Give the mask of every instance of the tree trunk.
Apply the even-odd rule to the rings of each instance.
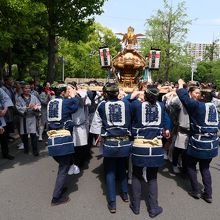
[[[0,80],[3,80],[3,65],[0,61]]]
[[[55,59],[55,47],[56,49],[55,35],[50,32],[52,31],[49,31],[48,38],[48,66],[49,74],[48,78],[49,82],[51,82],[52,83],[54,79]]]
[[[169,74],[170,62],[170,54],[169,49],[168,48],[166,52],[166,56],[165,60],[166,58],[165,66],[164,81],[168,81],[169,76],[168,78]]]
[[[55,38],[55,30],[54,25],[55,27],[54,20],[55,15],[54,10],[54,4],[53,0],[49,0],[47,1],[48,17],[49,22],[48,31],[48,69],[49,73],[48,77],[48,81],[52,83],[54,79],[55,55],[55,50],[56,45]]]
[[[12,74],[12,56],[11,52],[12,54],[11,47],[9,47],[8,50],[8,76],[10,76],[11,78]]]
[[[25,69],[25,65],[24,64],[20,64],[17,66],[18,70],[18,80],[23,80],[24,78]]]
[[[165,60],[166,58],[165,69],[165,75],[164,80],[167,81],[168,81],[169,72],[170,66],[170,48],[169,48],[171,41],[171,32],[172,22],[170,18],[169,18],[168,22],[167,33],[167,42],[168,48],[166,50],[166,55]]]

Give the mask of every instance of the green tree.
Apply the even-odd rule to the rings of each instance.
[[[46,40],[47,34],[41,26],[39,18],[39,14],[41,14],[45,7],[41,7],[38,3],[34,3],[29,0],[0,0],[0,38],[1,42],[0,51],[0,65],[1,71],[5,63],[9,64],[8,65],[9,71],[9,75],[12,75],[11,68],[12,64],[16,64],[18,68],[18,74],[17,78],[23,79],[25,73],[28,73],[28,69],[30,69],[33,63],[40,62],[45,58],[46,46]]]
[[[82,77],[93,78],[106,77],[106,72],[101,68],[99,60],[99,56],[98,51],[99,47],[103,46],[108,45],[112,57],[115,56],[120,49],[120,45],[119,41],[111,30],[105,27],[98,23],[94,23],[92,27],[93,31],[88,35],[88,41],[86,42],[80,41],[77,43],[72,42],[65,38],[59,38],[58,43],[58,53],[56,65],[56,70],[57,70],[55,79],[61,79],[61,74],[62,70],[61,68],[60,57],[64,56],[65,62],[65,77]]]
[[[219,90],[220,88],[220,60],[216,60],[218,61],[202,61],[197,64],[197,71],[195,75],[194,74],[194,79],[200,82],[206,82],[211,83],[209,82],[216,84]]]
[[[188,30],[187,26],[192,23],[187,17],[185,4],[185,0],[178,3],[176,8],[174,9],[173,5],[169,5],[168,0],[164,0],[163,10],[159,9],[151,18],[146,21],[147,28],[146,33],[146,39],[143,43],[143,51],[147,54],[151,47],[156,48],[161,48],[161,67],[157,77],[160,77],[162,72],[164,80],[168,80],[170,72],[172,67],[176,66],[176,63],[181,63],[182,57],[186,55],[183,50],[183,44]]]
[[[101,8],[104,4],[104,0],[82,0],[84,1],[76,0],[71,1],[67,0],[31,0],[33,1],[42,3],[46,8],[46,13],[47,19],[44,23],[46,29],[48,33],[48,58],[49,80],[53,82],[54,74],[54,68],[56,59],[55,55],[57,51],[57,46],[58,46],[56,41],[57,37],[63,37],[73,42],[77,42],[81,40],[85,40],[91,31],[91,25],[94,20],[93,16],[97,14],[101,14],[102,10]],[[46,14],[42,14],[43,17]]]
[[[219,39],[215,39],[217,40],[213,40],[212,45],[211,43],[208,47],[207,45],[205,51],[204,59],[207,60],[213,61],[214,57],[218,55],[218,50],[217,52]]]
[[[213,62],[214,64],[212,68],[212,72],[214,76],[214,81],[219,91],[220,89],[220,60],[215,61]]]

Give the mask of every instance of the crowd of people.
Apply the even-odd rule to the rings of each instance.
[[[32,152],[34,156],[39,156],[38,141],[42,141],[42,135],[43,131],[46,127],[47,120],[46,115],[47,104],[51,98],[53,94],[51,93],[50,84],[46,83],[43,88],[39,91],[35,90],[35,84],[32,80],[31,82],[17,81],[14,82],[11,77],[5,77],[3,83],[0,88],[1,96],[0,104],[1,108],[1,113],[0,117],[2,125],[1,126],[4,131],[1,135],[1,141],[2,157],[11,160],[15,157],[9,154],[8,142],[14,139],[13,135],[16,130],[20,137],[21,142],[18,146],[20,150],[24,150],[25,155],[29,153],[29,143],[28,138],[31,137],[31,142]]]
[[[168,83],[164,85],[157,83],[140,82],[137,88],[130,94],[126,94],[116,83],[107,82],[103,87],[102,91],[95,91],[82,89],[74,82],[67,84],[60,84],[52,90],[49,82],[45,82],[42,88],[37,91],[35,82],[14,82],[8,76],[0,88],[0,144],[3,158],[11,160],[15,158],[9,154],[8,142],[16,126],[21,139],[19,149],[23,149],[25,154],[29,154],[29,137],[33,156],[39,156],[38,141],[47,140],[49,155],[53,157],[59,165],[57,176],[52,198],[51,205],[58,205],[70,201],[69,197],[63,195],[64,187],[67,175],[76,174],[83,168],[84,164],[91,156],[91,147],[95,145],[99,146],[103,157],[107,200],[107,207],[111,213],[116,213],[116,180],[120,181],[120,196],[124,202],[129,202],[128,183],[131,183],[130,208],[136,216],[140,211],[142,180],[148,184],[148,196],[147,194],[149,216],[153,218],[162,213],[163,209],[158,202],[158,183],[157,179],[158,169],[164,165],[167,158],[171,161],[174,174],[185,173],[191,184],[189,195],[196,199],[202,198],[208,203],[212,203],[212,182],[209,166],[213,158],[218,155],[219,139],[218,133],[219,129],[220,93],[217,92],[212,84],[199,84],[195,82],[186,83],[181,79],[175,84]],[[198,184],[196,168],[197,162],[202,176],[203,188]]]

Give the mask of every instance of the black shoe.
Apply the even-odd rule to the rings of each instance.
[[[14,141],[16,139],[14,137],[10,136],[8,136],[8,140],[10,141]]]
[[[108,208],[111,214],[112,212],[112,214],[116,213],[116,206],[115,202],[109,202],[108,204]]]
[[[121,194],[120,195],[120,196],[124,202],[127,202],[125,203],[129,202],[128,195],[127,193],[123,193]]]
[[[68,197],[62,197],[64,198],[57,199],[53,198],[51,202],[51,206],[55,206],[66,203],[70,201],[70,198]]]
[[[196,192],[190,191],[189,190],[188,194],[195,199],[200,199],[201,198],[201,194]]]
[[[139,214],[139,210],[136,210],[131,203],[129,206],[132,211],[135,215],[138,215]]]
[[[152,218],[153,218],[162,213],[163,211],[162,207],[158,206],[159,207],[150,210],[149,212],[149,216]]]
[[[3,158],[10,160],[14,160],[14,156],[12,156],[8,154],[8,155],[3,156]]]
[[[67,192],[68,188],[67,187],[63,187],[62,192],[61,190],[61,195],[65,194]]]
[[[212,197],[208,196],[206,193],[202,193],[201,198],[208,203],[212,203]]]
[[[36,157],[40,156],[39,155],[39,153],[34,153],[33,155]]]

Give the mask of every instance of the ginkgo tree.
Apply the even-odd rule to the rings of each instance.
[[[176,7],[171,4],[169,4],[168,0],[164,0],[162,9],[158,9],[155,14],[146,20],[146,38],[143,42],[142,46],[143,48],[143,52],[147,55],[151,47],[161,49],[161,57],[160,74],[161,72],[165,81],[169,80],[169,75],[171,71],[172,67],[176,66],[175,63],[181,63],[182,57],[184,54],[183,47],[185,40],[186,35],[188,31],[188,27],[191,23],[191,21],[188,17],[186,11],[185,1],[179,1]]]

